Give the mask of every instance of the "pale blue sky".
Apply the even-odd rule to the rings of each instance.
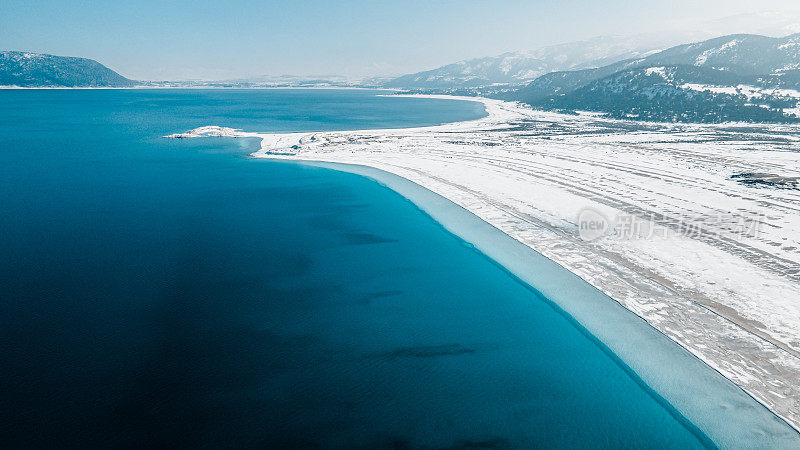
[[[3,0],[0,4],[0,49],[31,51],[93,58],[130,77],[140,79],[226,78],[267,74],[343,74],[351,76],[404,73],[431,68],[454,61],[611,34],[624,35],[646,32],[694,20],[703,20],[758,11],[782,11],[799,8],[797,1],[703,0],[626,0],[452,1],[272,1],[260,2],[240,0],[212,1],[124,1]]]

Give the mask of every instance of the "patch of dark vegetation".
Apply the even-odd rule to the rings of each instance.
[[[765,173],[747,172],[731,175],[730,178],[746,186],[782,189],[800,190],[800,176],[791,177]]]

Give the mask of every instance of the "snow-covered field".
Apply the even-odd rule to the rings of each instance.
[[[220,136],[262,138],[261,150],[253,156],[360,164],[395,173],[446,197],[591,283],[709,364],[796,427],[800,428],[800,143],[800,126],[731,124],[712,125],[635,123],[603,119],[593,114],[568,115],[537,111],[512,103],[471,98],[484,102],[489,116],[478,120],[423,128],[288,134],[255,133],[216,127],[205,127],[169,137]]]

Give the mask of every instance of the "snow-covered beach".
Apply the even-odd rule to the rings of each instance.
[[[261,138],[261,149],[252,156],[362,165],[392,173],[441,195],[585,280],[723,374],[796,428],[800,426],[800,194],[797,183],[800,172],[799,126],[727,124],[715,125],[637,123],[608,120],[591,114],[569,115],[535,111],[517,104],[485,99],[466,98],[483,102],[489,115],[477,120],[422,128],[286,134],[257,133],[210,126],[169,137],[223,136]]]

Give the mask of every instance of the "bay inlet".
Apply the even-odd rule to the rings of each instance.
[[[485,113],[473,102],[382,97],[370,91],[287,91],[117,90],[113,91],[0,91],[0,192],[4,197],[0,331],[6,344],[0,381],[5,441],[16,446],[73,445],[198,447],[230,445],[292,448],[413,447],[633,447],[696,448],[762,445],[788,447],[797,436],[773,415],[717,373],[586,283],[441,197],[392,174],[363,167],[290,162],[248,158],[260,145],[251,139],[166,140],[159,136],[212,123],[245,130],[285,132],[422,126],[473,119]]]

